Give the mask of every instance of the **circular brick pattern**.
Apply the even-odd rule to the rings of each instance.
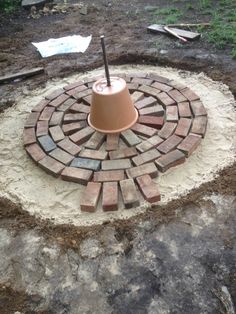
[[[128,208],[138,206],[140,202],[140,192],[144,199],[151,203],[161,200],[157,185],[152,179],[158,176],[158,171],[164,172],[168,169],[184,162],[196,148],[205,134],[207,125],[207,113],[199,97],[187,87],[177,82],[153,73],[134,73],[127,75],[117,75],[125,79],[135,106],[139,113],[138,121],[132,128],[121,133],[108,135],[97,132],[88,125],[87,118],[90,109],[92,89],[92,85],[99,77],[73,83],[46,96],[37,106],[33,108],[25,124],[23,139],[25,148],[30,157],[42,168],[54,176],[60,177],[64,180],[86,185],[80,204],[81,210],[94,212],[101,194],[103,211],[118,210],[118,194],[121,193],[124,206]]]

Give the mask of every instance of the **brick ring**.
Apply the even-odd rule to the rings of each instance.
[[[207,113],[199,97],[190,89],[175,81],[153,74],[133,73],[128,75],[122,74],[115,74],[125,79],[133,101],[139,113],[138,121],[133,127],[119,134],[112,134],[106,135],[96,131],[87,124],[87,117],[90,110],[92,86],[99,77],[76,82],[56,91],[49,95],[34,107],[25,124],[23,136],[24,147],[29,155],[39,166],[52,175],[67,181],[75,182],[86,186],[80,202],[81,211],[95,212],[101,193],[103,211],[117,210],[119,191],[121,191],[122,199],[125,208],[137,207],[140,203],[140,191],[143,198],[150,203],[154,203],[160,200],[160,194],[157,185],[152,179],[158,176],[158,171],[164,172],[168,169],[184,162],[198,146],[206,131],[207,123]]]

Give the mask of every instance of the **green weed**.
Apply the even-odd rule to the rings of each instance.
[[[173,24],[179,21],[183,14],[180,10],[174,7],[164,7],[166,8],[159,9],[154,11],[155,19],[158,17],[159,23],[162,24]]]
[[[8,14],[14,12],[19,5],[20,5],[21,1],[19,0],[0,0],[0,12],[4,12]]]

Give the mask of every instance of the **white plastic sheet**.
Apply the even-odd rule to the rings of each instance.
[[[53,38],[43,42],[35,43],[31,43],[36,47],[43,58],[58,54],[71,53],[80,52],[84,53],[87,49],[91,41],[92,37],[92,35],[91,35],[87,37],[83,37],[79,35],[71,35],[73,36],[68,36],[59,38],[57,39],[53,39]]]

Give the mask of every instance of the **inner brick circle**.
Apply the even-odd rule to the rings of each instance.
[[[129,129],[118,134],[111,134],[107,135],[96,131],[88,125],[87,119],[90,111],[92,89],[93,83],[101,77],[96,77],[73,83],[48,95],[33,108],[25,124],[23,138],[25,148],[30,157],[42,168],[49,173],[64,180],[86,185],[80,205],[82,211],[95,212],[101,194],[103,211],[117,210],[120,192],[125,209],[139,206],[141,196],[150,203],[156,203],[161,199],[157,184],[152,180],[158,176],[158,171],[164,172],[170,168],[183,163],[197,147],[205,134],[207,125],[207,113],[199,97],[192,90],[176,81],[150,73],[135,73],[127,75],[117,75],[125,79],[133,101],[139,115],[137,123]]]

